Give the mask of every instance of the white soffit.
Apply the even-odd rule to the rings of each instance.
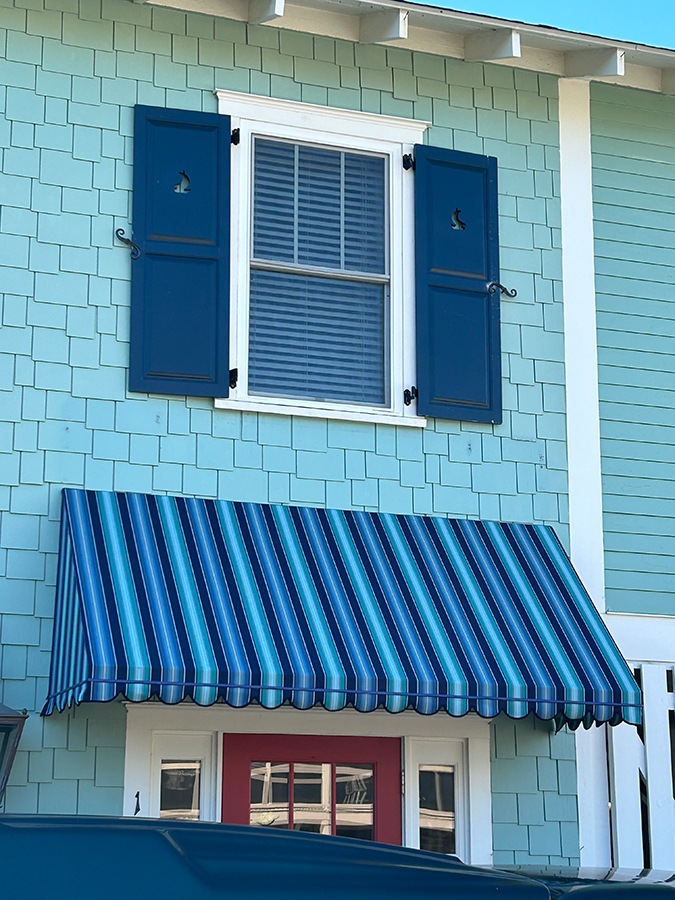
[[[393,0],[379,0],[375,3],[358,0],[209,0],[151,0],[152,4],[258,24],[269,23],[277,27],[357,42],[382,43],[459,59],[486,61],[562,76],[608,81],[648,90],[675,93],[675,51],[534,25]]]

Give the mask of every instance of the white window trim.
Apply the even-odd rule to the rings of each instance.
[[[403,405],[403,391],[416,383],[415,351],[414,180],[403,168],[402,155],[413,152],[414,144],[422,141],[429,122],[388,116],[383,116],[217,90],[219,113],[231,115],[232,128],[239,128],[240,138],[231,155],[231,264],[230,367],[239,369],[238,383],[228,398],[215,399],[216,408],[279,413],[325,418],[424,427],[427,419],[416,414],[416,404]],[[320,144],[347,150],[371,151],[386,156],[389,170],[390,325],[391,332],[390,381],[391,406],[387,409],[361,404],[249,396],[247,392],[251,214],[252,148],[254,135]]]
[[[457,720],[442,713],[429,717],[410,711],[394,715],[381,710],[364,715],[353,710],[327,711],[319,708],[300,711],[289,708],[267,710],[254,705],[239,710],[220,705],[204,708],[188,702],[169,708],[162,703],[146,702],[140,704],[126,703],[127,715],[123,815],[133,817],[138,791],[142,816],[157,814],[155,800],[159,755],[153,748],[166,746],[171,735],[179,736],[182,759],[200,758],[198,749],[191,755],[186,751],[185,736],[193,734],[201,746],[205,735],[210,735],[214,757],[203,769],[212,773],[207,796],[206,779],[202,791],[202,819],[220,821],[222,789],[222,758],[223,736],[229,733],[295,734],[398,737],[402,739],[404,790],[402,801],[403,846],[416,847],[419,842],[419,817],[413,806],[417,791],[417,765],[446,760],[461,766],[457,781],[457,817],[458,853],[465,862],[474,865],[490,865],[492,860],[491,785],[489,721],[472,714]]]

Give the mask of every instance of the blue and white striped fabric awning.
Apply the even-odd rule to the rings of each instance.
[[[576,723],[640,721],[641,692],[550,527],[66,489],[64,493],[52,665],[45,714],[85,701],[158,699],[170,705],[189,698],[204,706],[221,700],[237,708],[256,702],[269,709],[288,703],[301,710],[309,707],[404,710],[460,716],[472,711],[489,718],[503,711],[516,719],[530,714]]]

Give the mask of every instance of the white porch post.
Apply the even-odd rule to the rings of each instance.
[[[669,715],[673,707],[673,695],[666,691],[666,667],[658,664],[643,664],[641,668],[644,699],[645,754],[650,825],[651,858],[652,868],[666,870],[675,869],[675,803],[673,799]]]
[[[604,613],[605,599],[601,467],[597,355],[589,81],[581,79],[559,79],[562,242],[569,507],[571,559],[598,610]],[[608,867],[611,858],[606,757],[604,730],[594,729],[590,732],[577,734],[577,756],[581,861],[584,866]]]

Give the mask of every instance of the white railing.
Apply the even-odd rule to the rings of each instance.
[[[611,853],[613,865],[620,868],[642,869],[646,858],[650,860],[652,869],[673,872],[675,868],[675,807],[673,777],[673,749],[671,745],[671,717],[675,715],[675,694],[672,690],[673,666],[660,663],[632,663],[640,673],[644,699],[644,725],[641,731],[625,723],[607,730],[608,772],[611,803]],[[648,848],[644,847],[643,832],[647,834]],[[585,799],[581,795],[579,800],[582,805]]]

